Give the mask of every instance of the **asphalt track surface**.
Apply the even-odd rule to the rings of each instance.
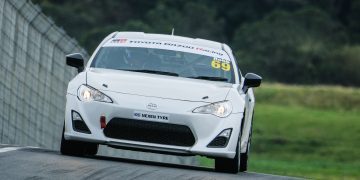
[[[48,150],[31,147],[20,147],[5,145],[0,145],[0,179],[87,179],[144,179],[149,180],[154,179],[158,180],[167,179],[199,179],[203,180],[214,179],[228,180],[237,179],[296,179],[298,178],[248,172],[235,174],[218,173],[210,168],[154,162],[128,159],[100,156],[78,157],[61,155],[58,151]]]

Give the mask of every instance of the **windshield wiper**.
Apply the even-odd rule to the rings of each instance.
[[[176,73],[163,71],[152,70],[140,69],[135,70],[127,69],[117,69],[120,70],[128,71],[137,72],[149,73],[154,74],[167,75],[172,76],[180,76]]]
[[[221,77],[217,77],[203,76],[197,76],[195,77],[188,77],[186,78],[201,79],[205,80],[218,81],[223,81],[227,82],[229,80],[226,78]]]

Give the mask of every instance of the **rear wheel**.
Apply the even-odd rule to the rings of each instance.
[[[236,153],[235,157],[233,159],[225,158],[215,158],[215,170],[219,172],[236,173],[238,173],[240,168],[240,143],[238,142],[237,144]]]
[[[64,127],[63,130],[61,142],[60,149],[61,154],[68,155],[78,156],[91,155],[96,155],[98,151],[98,144],[86,142],[76,141],[70,140],[66,140],[64,137]]]

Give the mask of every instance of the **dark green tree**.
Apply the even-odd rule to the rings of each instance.
[[[314,83],[352,85],[360,86],[358,71],[359,64],[360,24],[360,0],[240,0],[229,0],[219,1],[197,0],[192,1],[178,0],[156,0],[152,1],[144,0],[129,1],[123,0],[85,0],[81,1],[67,0],[33,0],[33,2],[40,4],[46,14],[50,16],[72,36],[76,38],[91,54],[101,40],[110,33],[116,31],[141,31],[149,33],[157,33],[170,34],[173,27],[176,35],[213,40],[229,44],[236,53],[242,70],[258,72],[267,80],[277,81],[289,83]]]
[[[293,82],[304,83],[321,83],[319,68],[323,63],[327,63],[327,58],[329,53],[338,48],[338,44],[346,43],[347,39],[342,26],[331,18],[327,13],[319,9],[311,7],[307,7],[292,13],[281,11],[275,11],[267,16],[262,20],[247,24],[238,29],[234,41],[234,47],[238,49],[237,54],[239,63],[245,70],[258,72],[269,79],[289,83]]]

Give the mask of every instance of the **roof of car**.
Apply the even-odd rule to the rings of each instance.
[[[215,49],[219,49],[221,50],[223,48],[221,43],[213,41],[197,38],[193,38],[185,37],[174,35],[159,34],[155,34],[140,32],[115,32],[113,38],[132,38],[137,39],[156,40],[160,40],[176,42],[197,45],[204,47],[212,48]]]

